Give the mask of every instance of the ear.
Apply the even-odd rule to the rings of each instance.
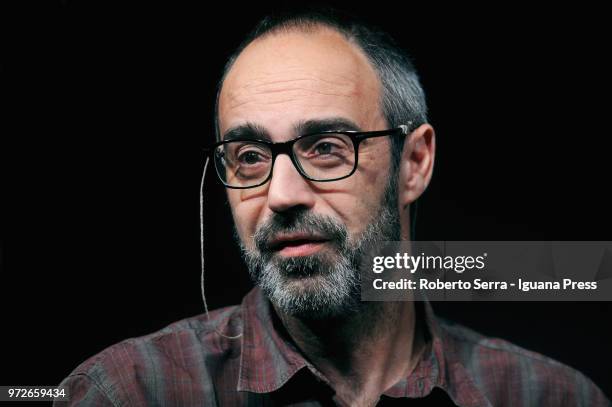
[[[418,199],[427,187],[432,177],[435,154],[435,132],[432,126],[428,124],[423,124],[413,131],[405,142],[400,163],[399,173],[398,196],[400,212],[406,211],[409,207],[409,205]]]

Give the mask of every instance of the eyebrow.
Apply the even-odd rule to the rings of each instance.
[[[361,131],[361,128],[351,120],[341,117],[331,117],[333,118],[315,119],[297,122],[293,127],[293,131],[297,136],[305,134],[315,133],[329,131]],[[272,141],[268,132],[264,127],[252,122],[247,123],[233,127],[224,133],[222,140],[226,141],[236,139],[246,139]]]
[[[348,119],[340,117],[331,117],[333,118],[317,119],[297,122],[294,126],[294,131],[297,135],[329,131],[361,131],[360,127],[352,121]]]
[[[246,139],[261,140],[272,141],[268,133],[265,128],[257,124],[250,122],[246,122],[248,123],[231,128],[222,136],[221,140]]]

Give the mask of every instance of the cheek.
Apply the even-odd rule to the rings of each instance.
[[[347,179],[346,189],[348,193],[337,196],[334,205],[336,212],[340,213],[347,226],[352,234],[362,232],[370,221],[380,210],[384,193],[389,181],[389,169],[390,161],[388,155],[388,147],[383,144],[370,149],[364,149],[364,154],[360,155],[359,168],[355,174]]]
[[[255,232],[256,227],[264,205],[265,199],[258,198],[246,200],[242,200],[242,191],[232,190],[228,192],[228,199],[237,231],[242,241],[247,247],[251,247],[252,236]]]
[[[330,208],[333,215],[340,218],[347,228],[350,235],[354,236],[362,232],[379,209],[382,199],[382,195],[387,181],[386,177],[380,177],[373,173],[364,173],[360,172],[346,179],[346,184],[342,186],[341,190],[326,194],[321,195],[326,205]]]

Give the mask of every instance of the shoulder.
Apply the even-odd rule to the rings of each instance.
[[[235,335],[241,331],[240,307],[232,306],[210,312],[210,318],[204,314],[176,322],[156,332],[144,336],[127,339],[108,348],[80,364],[61,384],[67,388],[71,398],[71,405],[79,404],[74,400],[82,400],[85,405],[134,405],[165,404],[168,398],[187,393],[192,397],[205,401],[207,386],[212,387],[211,369],[225,360],[235,359],[239,352],[239,341],[223,340],[216,332],[222,332],[227,336]]]
[[[468,375],[494,405],[523,405],[588,406],[609,406],[610,404],[601,390],[586,376],[573,368],[536,352],[528,350],[502,339],[487,337],[461,325],[447,321],[439,321],[444,339],[445,353],[450,364],[458,364],[467,370]]]

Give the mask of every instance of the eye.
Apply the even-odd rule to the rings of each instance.
[[[238,158],[238,162],[242,164],[251,165],[257,164],[257,163],[261,162],[264,157],[258,152],[254,150],[249,150],[239,154]]]
[[[348,136],[335,133],[328,133],[326,134],[311,135],[303,138],[295,145],[294,150],[296,157],[300,160],[307,160],[310,165],[328,166],[334,164],[338,164],[354,156],[354,151],[351,140]]]
[[[318,154],[330,154],[333,152],[333,148],[335,147],[332,143],[328,142],[321,142],[314,146],[313,150]]]
[[[347,142],[349,142],[339,137],[328,137],[316,139],[308,149],[307,155],[311,158],[329,158],[332,156],[343,156],[349,153]]]

